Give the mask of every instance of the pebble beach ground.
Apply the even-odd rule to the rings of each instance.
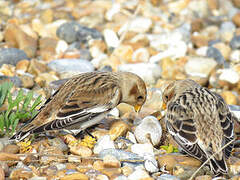
[[[78,138],[62,132],[54,132],[55,138],[39,137],[28,144],[26,149],[22,144],[10,144],[7,137],[1,137],[0,142],[0,179],[63,180],[79,179],[114,180],[167,180],[190,179],[196,171],[195,180],[209,180],[214,177],[206,166],[197,171],[201,164],[198,160],[182,154],[166,130],[163,117],[161,93],[163,89],[170,81],[191,78],[206,87],[222,95],[227,103],[233,105],[240,105],[240,0],[71,0],[1,0],[0,5],[0,82],[9,81],[14,82],[14,92],[23,89],[25,93],[32,89],[35,96],[42,95],[42,103],[68,78],[80,73],[95,71],[128,71],[138,74],[145,82],[148,89],[148,98],[139,115],[128,105],[122,104],[116,108],[96,127],[90,129],[91,134],[96,137],[96,142],[89,136]],[[240,149],[236,146],[228,162],[229,172],[226,178],[235,180],[240,179]],[[235,122],[235,133],[240,134],[239,124]]]

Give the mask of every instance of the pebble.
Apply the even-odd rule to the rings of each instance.
[[[219,80],[225,81],[231,83],[231,84],[235,84],[239,82],[239,77],[240,79],[239,75],[235,70],[231,69],[220,69],[217,71],[220,75],[219,76]]]
[[[64,78],[68,78],[73,76],[74,75],[86,72],[92,72],[94,69],[93,65],[88,61],[83,59],[56,59],[58,60],[54,60],[49,63],[48,62],[48,67],[60,74],[61,79]]]
[[[230,43],[230,47],[233,49],[239,49],[240,47],[240,36],[235,36],[231,39]]]
[[[16,48],[0,48],[0,67],[4,64],[9,64],[16,65],[20,60],[24,60],[28,59],[28,57],[24,51]]]
[[[147,153],[144,157],[144,166],[146,170],[150,173],[154,173],[159,171],[158,164],[157,160],[155,159],[154,155],[148,154]]]
[[[130,31],[138,33],[145,33],[149,31],[152,26],[152,24],[153,24],[151,19],[150,18],[140,17],[141,16],[134,18],[130,23],[126,23],[126,24],[122,26],[118,32],[119,36],[120,35],[127,30]]]
[[[222,40],[226,42],[230,42],[230,46],[233,48],[231,44],[232,40],[231,41],[232,37],[234,40],[234,33],[236,29],[236,27],[233,22],[229,21],[225,21],[227,22],[223,22],[220,27],[220,33]]]
[[[63,24],[58,28],[56,33],[59,38],[64,40],[68,43],[72,43],[76,41],[84,42],[88,40],[89,38],[90,37],[94,39],[101,39],[102,37],[101,33],[99,32],[95,29],[89,28],[85,26],[83,26],[76,22],[72,21],[73,22],[67,22]]]
[[[61,138],[58,137],[53,139],[48,139],[49,144],[52,146],[57,147],[57,149],[58,149],[64,152],[68,150],[68,147]]]
[[[115,148],[114,143],[111,139],[112,138],[108,135],[104,135],[106,136],[103,136],[99,139],[98,140],[94,147],[94,151],[93,149],[94,154],[98,154],[102,152],[102,151],[106,149],[110,149]]]
[[[231,53],[229,58],[231,62],[235,63],[239,63],[240,61],[240,50],[233,50]]]
[[[152,144],[146,143],[142,144],[133,144],[131,147],[131,152],[138,154],[138,155],[143,157],[148,154],[152,155],[152,156],[154,155],[153,151],[153,147]]]
[[[78,155],[82,157],[89,157],[93,154],[92,153],[91,149],[85,146],[83,146],[79,144],[75,145],[71,145],[70,148],[70,152],[73,154]]]
[[[128,180],[138,180],[146,178],[147,178],[151,177],[149,175],[145,170],[141,169],[138,169],[136,170],[131,174],[128,176]]]
[[[157,146],[160,142],[162,135],[162,129],[161,125],[158,120],[158,119],[153,116],[146,116],[141,122],[135,129],[134,134],[136,138],[139,143],[149,143],[153,145],[153,146]]]
[[[130,128],[129,125],[122,121],[117,121],[113,123],[110,128],[109,133],[110,136],[113,141],[119,137],[120,136],[124,136]]]
[[[123,64],[118,66],[118,71],[126,71],[134,73],[138,75],[144,80],[146,84],[150,85],[155,83],[157,79],[159,79],[161,75],[161,67],[156,64],[142,63],[138,63],[136,64]]]
[[[116,48],[118,47],[120,42],[118,37],[117,35],[113,30],[109,29],[106,29],[103,31],[103,35],[106,43],[109,49],[110,48]]]
[[[114,156],[110,155],[107,155],[103,157],[103,164],[105,168],[119,168],[121,165],[119,160]]]
[[[200,57],[191,57],[185,65],[185,67],[184,67],[187,74],[191,76],[208,77],[210,74],[214,69],[217,65],[217,63],[214,59],[210,58]]]
[[[78,179],[81,180],[79,179],[84,180],[88,180],[88,176],[82,173],[76,172],[78,173],[74,173],[69,175],[65,175],[65,176],[60,178],[60,180],[74,180],[72,179],[76,180]]]
[[[147,49],[145,48],[141,48],[137,49],[137,50],[133,52],[132,57],[132,61],[135,62],[148,62],[150,55]]]
[[[2,150],[2,152],[16,154],[19,152],[20,148],[19,146],[11,144],[9,144],[5,146]]]
[[[164,174],[160,175],[157,179],[158,180],[181,180],[177,177],[169,174]]]
[[[212,58],[216,60],[217,64],[221,64],[223,65],[225,61],[225,59],[221,53],[217,48],[213,47],[208,47],[207,52],[207,57]]]
[[[119,160],[142,160],[142,157],[138,155],[137,154],[122,150],[118,149],[109,148],[107,149],[102,150],[99,154],[99,157],[102,158],[107,155],[111,155],[116,157]]]

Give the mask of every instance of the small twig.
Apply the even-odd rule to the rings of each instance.
[[[192,180],[202,167],[207,164],[210,160],[211,159],[218,153],[223,150],[223,149],[229,145],[234,142],[234,139],[232,140],[219,149],[217,152],[212,155],[198,168],[193,174],[190,178],[190,180]]]

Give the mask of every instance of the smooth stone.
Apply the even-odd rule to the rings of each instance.
[[[240,61],[240,50],[233,50],[231,53],[229,58],[231,62],[235,63],[239,63]]]
[[[64,39],[67,43],[71,43],[77,41],[83,42],[87,40],[88,40],[89,36],[90,37],[94,39],[101,39],[102,37],[101,33],[95,29],[86,27],[86,26],[81,25],[77,22],[71,21],[73,22],[67,22],[63,24],[58,28],[56,33],[57,35],[60,39]]]
[[[116,180],[128,180],[128,177],[124,176],[125,175],[121,175],[113,179]]]
[[[138,75],[144,80],[146,84],[154,84],[156,80],[160,78],[161,76],[161,71],[162,73],[161,67],[156,64],[142,63],[138,63],[134,64],[123,64],[118,66],[118,71],[125,71],[134,73]]]
[[[131,152],[132,152],[139,155],[140,156],[144,157],[144,156],[148,154],[153,155],[154,155],[153,148],[152,144],[148,143],[143,143],[145,144],[133,144],[131,147]]]
[[[207,57],[212,58],[216,60],[218,64],[224,64],[225,60],[225,59],[221,53],[217,48],[213,47],[208,47],[207,52]]]
[[[93,65],[89,61],[82,59],[56,59],[58,60],[54,60],[48,63],[48,67],[49,67],[55,71],[61,74],[78,74],[87,72],[91,72],[95,70],[94,69]]]
[[[119,35],[120,33],[120,35],[126,31],[130,31],[138,33],[145,33],[149,31],[152,26],[153,23],[151,19],[150,18],[142,17],[138,16],[140,17],[135,17],[130,23],[126,23],[126,24],[122,26],[118,32]]]
[[[42,177],[36,176],[38,177],[33,177],[28,180],[47,180],[47,177]]]
[[[191,57],[185,65],[185,67],[184,67],[187,74],[191,76],[195,76],[204,77],[204,78],[209,76],[209,75],[212,71],[217,65],[217,63],[214,59],[210,58],[200,57]]]
[[[57,137],[57,138],[52,139],[48,139],[48,141],[51,146],[55,146],[56,147],[62,151],[63,151],[63,152],[68,150],[68,146],[66,145],[62,139]]]
[[[240,47],[240,36],[235,36],[231,39],[230,43],[230,47],[233,49],[239,49]]]
[[[162,135],[162,128],[160,123],[156,117],[152,116],[146,116],[141,122],[135,129],[134,134],[136,138],[139,143],[151,143],[154,145],[152,146],[157,146],[160,142]]]
[[[128,176],[128,180],[140,180],[145,178],[149,178],[150,177],[149,174],[144,170],[142,169],[138,169],[133,172],[133,173]]]
[[[133,62],[148,62],[150,55],[147,49],[145,48],[141,48],[137,49],[137,50],[133,52],[132,58]]]
[[[105,41],[108,47],[108,48],[112,48],[110,47],[114,48],[118,47],[120,42],[118,37],[117,35],[113,30],[109,29],[104,29],[103,34]]]
[[[25,59],[25,60],[29,59],[25,52],[22,50],[15,48],[0,48],[0,67],[4,64],[8,64],[15,65],[21,60]]]
[[[6,146],[10,144],[9,138],[7,137],[2,137],[4,138],[0,138],[0,151],[2,151],[2,149]]]
[[[114,143],[111,139],[112,138],[108,135],[104,135],[106,136],[103,136],[99,139],[98,140],[94,147],[94,151],[93,149],[94,154],[98,154],[102,152],[103,150],[108,149],[113,149],[115,148]]]
[[[156,179],[158,180],[181,180],[179,178],[170,174],[163,174]]]
[[[158,164],[157,160],[156,160],[154,155],[149,154],[145,154],[144,158],[145,162],[144,160],[144,166],[147,171],[151,173],[154,173],[159,171]]]
[[[227,42],[231,41],[231,40],[234,36],[234,32],[236,31],[236,27],[234,23],[230,21],[225,21],[227,22],[223,22],[220,27],[220,35],[222,40]],[[231,47],[231,42],[230,45]]]
[[[142,160],[142,157],[134,153],[118,149],[114,149],[112,148],[110,149],[106,149],[102,150],[99,154],[99,157],[102,158],[107,155],[111,155],[116,157],[119,160]]]
[[[234,70],[232,69],[219,69],[218,72],[220,73],[219,80],[225,81],[231,83],[231,84],[235,84],[239,82],[240,78],[239,74]]]

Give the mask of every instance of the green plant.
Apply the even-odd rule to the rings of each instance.
[[[29,91],[25,96],[22,89],[19,91],[15,99],[13,99],[13,95],[10,91],[12,87],[12,83],[7,82],[0,85],[0,105],[1,107],[6,99],[8,103],[8,105],[7,110],[1,113],[0,116],[0,135],[4,135],[11,136],[14,132],[20,120],[30,119],[34,117],[37,113],[36,107],[41,103],[41,96],[38,96],[35,100],[31,106],[31,102],[33,98],[33,91]]]

